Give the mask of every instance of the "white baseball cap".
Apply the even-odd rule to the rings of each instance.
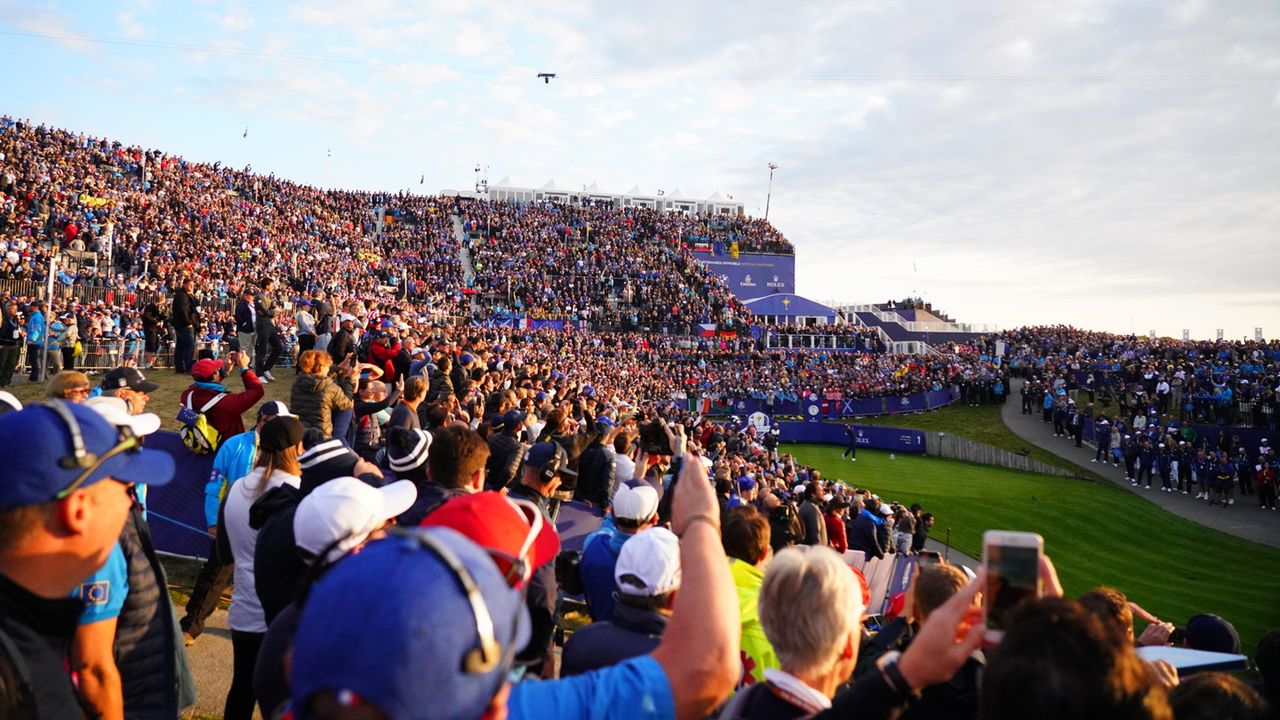
[[[678,539],[671,531],[661,527],[656,527],[641,532],[627,540],[623,545],[614,570],[615,584],[621,594],[637,596],[657,596],[679,589],[681,582],[681,570]]]
[[[646,485],[634,487],[625,484],[620,484],[612,500],[612,512],[616,518],[637,521],[645,521],[651,518],[657,511],[659,500],[657,492],[653,487]]]
[[[383,526],[386,521],[399,515],[411,507],[417,496],[417,489],[412,481],[402,480],[377,488],[353,477],[339,477],[317,487],[300,502],[293,521],[296,546],[314,556],[327,552],[326,562],[332,562],[367,539],[369,535]]]
[[[161,421],[158,415],[154,413],[144,413],[137,415],[130,414],[128,405],[125,400],[115,397],[99,397],[84,401],[84,406],[91,408],[112,425],[129,427],[136,436],[144,436],[156,432],[160,427]]]

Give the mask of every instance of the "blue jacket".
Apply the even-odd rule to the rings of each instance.
[[[669,617],[656,611],[639,609],[621,604],[614,609],[613,621],[606,622],[595,622],[575,632],[569,639],[564,648],[561,673],[561,677],[573,676],[615,664],[630,658],[651,653],[659,644]]]
[[[35,311],[29,316],[26,329],[27,333],[27,344],[38,345],[43,344],[46,332],[46,325],[44,315],[41,311]]]
[[[250,430],[227,439],[218,450],[213,461],[211,476],[205,487],[205,514],[207,526],[211,527],[217,524],[218,509],[227,487],[235,481],[246,475],[252,470],[257,455],[257,439],[256,430]]]
[[[618,529],[611,514],[604,519],[600,528],[588,536],[584,542],[579,572],[589,613],[595,624],[613,619],[615,604],[614,593],[615,589],[614,570],[623,545],[631,536]]]

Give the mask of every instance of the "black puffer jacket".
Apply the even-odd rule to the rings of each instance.
[[[584,451],[579,460],[579,474],[574,499],[588,501],[601,508],[607,508],[617,487],[616,468],[616,454],[612,447],[596,441]]]
[[[517,478],[524,456],[525,446],[513,435],[505,431],[496,433],[488,439],[490,454],[486,468],[486,489],[496,490],[505,487]]]
[[[136,504],[121,533],[120,544],[127,563],[129,589],[118,619],[114,644],[116,664],[120,672],[126,716],[130,718],[176,718],[179,712],[178,683],[176,659],[175,624],[163,568],[157,560],[146,523]]]

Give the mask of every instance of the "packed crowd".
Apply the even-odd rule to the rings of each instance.
[[[1022,414],[1041,414],[1043,423],[1052,423],[1055,436],[1074,442],[1080,448],[1090,428],[1096,451],[1092,462],[1124,467],[1124,478],[1134,486],[1151,490],[1155,481],[1160,492],[1185,494],[1224,508],[1234,505],[1237,496],[1255,498],[1262,510],[1276,510],[1276,475],[1280,468],[1280,460],[1267,437],[1261,438],[1256,446],[1245,442],[1240,435],[1223,428],[1215,433],[1200,433],[1195,427],[1170,414],[1167,407],[1162,411],[1154,393],[1147,397],[1147,402],[1115,413],[1098,409],[1090,399],[1082,406],[1073,398],[1060,378],[1049,385],[1032,379],[1021,388]]]
[[[496,308],[539,318],[567,318],[627,330],[664,327],[679,328],[686,333],[698,323],[717,323],[729,328],[744,327],[750,315],[730,293],[723,280],[694,259],[684,238],[698,220],[641,208],[604,208],[549,204],[519,205],[508,203],[473,202],[465,206],[466,231],[480,235],[472,244],[477,294],[494,302]]]
[[[886,616],[850,562],[895,555],[925,557],[932,516],[824,476],[777,449],[777,434],[708,419],[630,383],[577,371],[583,348],[536,343],[539,332],[489,336],[470,328],[436,327],[426,338],[398,337],[396,314],[365,308],[349,298],[337,303],[340,329],[326,344],[301,353],[287,402],[267,401],[245,346],[216,359],[206,352],[190,368],[192,383],[178,398],[154,397],[160,387],[128,365],[108,372],[96,389],[83,374],[61,372],[49,392],[63,403],[18,409],[11,396],[1,397],[0,442],[10,480],[0,486],[0,629],[7,641],[0,656],[0,699],[8,717],[77,717],[84,709],[104,717],[174,717],[194,700],[184,657],[229,581],[233,656],[223,717],[355,718],[359,717],[736,718],[820,717],[1023,718],[1032,716],[1157,718],[1268,717],[1264,695],[1276,700],[1280,630],[1265,635],[1254,653],[1263,684],[1257,691],[1231,674],[1207,673],[1181,678],[1168,663],[1142,661],[1134,647],[1180,643],[1194,649],[1239,653],[1239,637],[1224,619],[1201,614],[1175,629],[1107,587],[1067,600],[1047,558],[1040,567],[1045,593],[1014,610],[997,645],[987,641],[980,596],[985,582],[931,556]],[[172,401],[193,410],[189,432],[206,439],[213,466],[203,505],[212,548],[177,628],[145,520],[146,488],[170,481],[173,461],[137,441],[161,424],[149,409]],[[569,515],[596,528],[571,544],[556,526]],[[576,605],[590,622],[569,632],[565,614]],[[1148,624],[1136,635],[1134,615]]]
[[[1009,365],[1016,374],[1052,385],[1063,384],[1069,389],[1087,392],[1092,403],[1095,397],[1117,402],[1124,418],[1154,406],[1160,413],[1183,421],[1244,425],[1275,430],[1280,411],[1280,341],[1190,341],[1117,335],[1062,326],[1044,326],[1007,331],[983,340],[988,352],[994,352],[996,341],[1005,342]]]

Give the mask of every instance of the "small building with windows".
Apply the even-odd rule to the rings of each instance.
[[[580,190],[561,186],[553,179],[538,187],[516,185],[508,176],[479,193],[442,190],[440,194],[520,203],[549,202],[582,205],[621,207],[640,207],[681,214],[712,216],[716,215],[733,216],[745,216],[745,207],[742,202],[718,191],[703,200],[690,196],[677,189],[669,193],[663,191],[649,192],[636,185],[624,193],[613,193],[602,190],[597,183],[582,186]]]

